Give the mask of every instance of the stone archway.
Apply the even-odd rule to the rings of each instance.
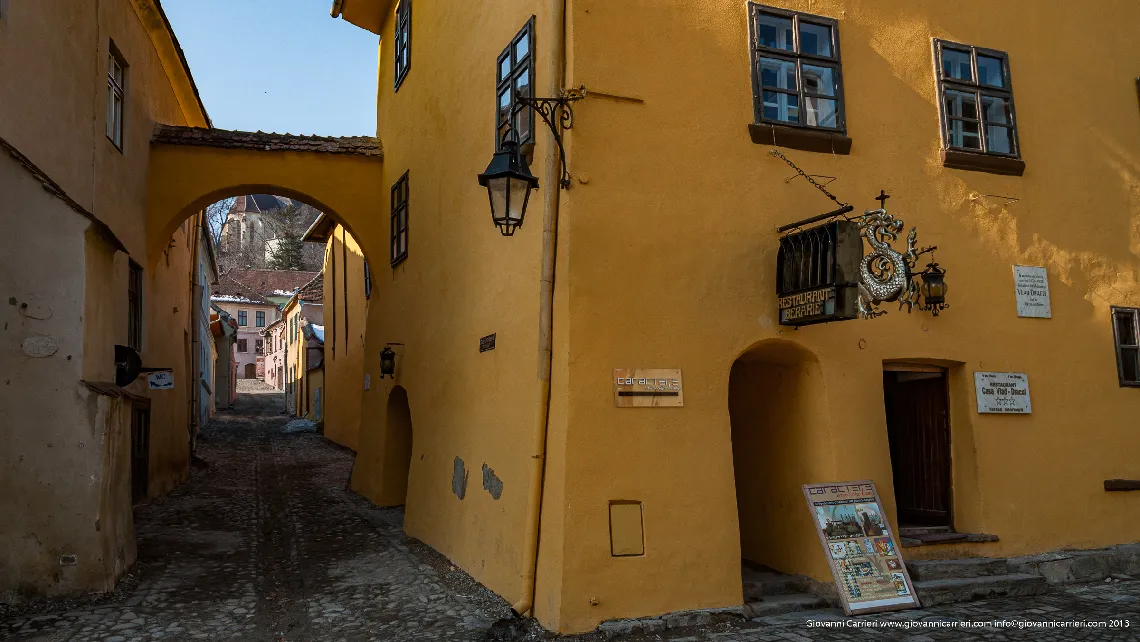
[[[269,193],[287,197],[310,205],[341,223],[359,242],[365,255],[382,255],[387,243],[388,219],[380,215],[388,200],[388,191],[382,184],[381,175],[383,154],[378,140],[370,137],[335,138],[256,133],[160,125],[152,139],[148,183],[147,256],[152,264],[167,246],[175,229],[194,213],[219,200],[250,193]]]
[[[812,522],[804,502],[801,484],[831,480],[835,468],[830,436],[830,419],[822,371],[818,358],[803,346],[784,340],[767,340],[753,346],[742,354],[732,366],[729,388],[729,409],[742,555],[744,559],[781,572],[825,577],[828,571],[825,560],[820,556]]]

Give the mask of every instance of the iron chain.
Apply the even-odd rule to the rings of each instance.
[[[770,150],[769,154],[775,156],[782,160],[797,172],[801,176],[820,191],[831,200],[843,207],[847,207],[848,203],[840,201],[836,196],[831,193],[821,184],[808,175],[775,147]]]

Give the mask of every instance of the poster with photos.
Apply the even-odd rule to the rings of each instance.
[[[886,519],[873,481],[858,481],[829,484],[804,485],[803,490],[819,537],[825,552],[847,615],[909,609],[920,606],[896,540]]]

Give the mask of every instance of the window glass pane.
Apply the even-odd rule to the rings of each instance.
[[[976,119],[978,118],[976,98],[975,94],[949,90],[945,90],[945,109],[948,116]]]
[[[106,135],[113,138],[114,130],[114,92],[112,87],[108,84],[107,101],[106,130]]]
[[[1002,71],[1002,60],[997,58],[979,55],[977,57],[978,81],[982,84],[997,87],[1004,87],[1004,75]]]
[[[524,32],[524,33],[515,46],[515,62],[517,63],[522,60],[529,52],[529,34]]]
[[[507,55],[500,61],[499,66],[499,74],[498,78],[501,82],[501,80],[508,77],[510,73],[511,63],[510,57],[511,56]]]
[[[502,90],[504,91],[499,94],[498,100],[499,110],[498,120],[499,124],[508,122],[510,109],[512,102],[510,88]]]
[[[831,45],[831,28],[827,26],[801,22],[800,25],[800,41],[801,53],[806,54],[831,57],[833,55]]]
[[[761,86],[793,90],[797,89],[795,62],[769,58],[760,58],[761,72]]]
[[[979,133],[979,123],[971,121],[955,120],[950,120],[948,126],[948,132],[950,145],[958,147],[974,149],[981,149]]]
[[[837,90],[835,78],[835,70],[829,67],[811,65],[804,63],[802,67],[803,88],[807,92],[820,94],[828,96],[835,96]]]
[[[1014,154],[1012,128],[1004,126],[986,125],[987,151],[996,153],[1009,154]]]
[[[944,77],[968,81],[973,81],[971,70],[970,55],[968,51],[946,48],[942,48],[942,60]]]
[[[1126,348],[1121,350],[1121,362],[1123,379],[1132,382],[1140,382],[1140,349],[1132,348]]]
[[[1134,324],[1134,315],[1131,312],[1121,313],[1116,314],[1117,334],[1121,345],[1137,345],[1137,339],[1136,328]]]
[[[1008,99],[997,97],[982,95],[983,118],[987,123],[1002,124],[1012,124],[1012,120],[1010,107]]]
[[[799,119],[798,96],[779,92],[763,91],[763,118],[769,120],[798,123]]]
[[[837,101],[829,99],[825,99],[807,96],[804,100],[805,116],[805,124],[813,126],[833,128],[837,127]]]
[[[516,104],[516,119],[514,125],[519,140],[529,139],[531,131],[531,110],[520,104]],[[529,82],[529,70],[524,69],[515,80],[516,96],[531,97],[531,88]]]
[[[792,19],[761,13],[758,19],[758,42],[760,46],[791,51],[793,50],[793,40]]]

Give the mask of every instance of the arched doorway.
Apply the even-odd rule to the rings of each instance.
[[[387,422],[383,460],[383,498],[382,505],[401,505],[406,503],[408,484],[408,476],[411,462],[413,437],[411,413],[406,389],[398,385],[390,393],[387,406]]]
[[[798,344],[781,340],[769,340],[757,344],[740,356],[732,366],[729,389],[729,406],[742,557],[748,562],[781,572],[825,577],[828,571],[825,559],[820,555],[809,513],[806,508],[801,485],[830,480],[834,467],[826,392],[819,362],[813,353]]]

